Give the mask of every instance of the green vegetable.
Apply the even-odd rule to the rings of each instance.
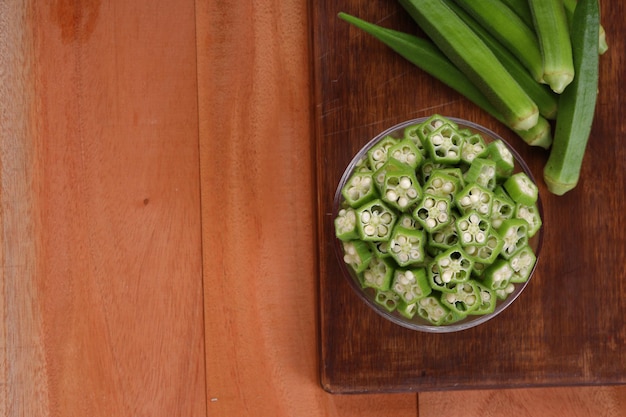
[[[424,232],[422,230],[408,229],[400,226],[396,226],[393,231],[389,244],[389,252],[398,265],[402,267],[422,263],[425,258],[424,246],[426,239]]]
[[[574,12],[577,5],[577,0],[563,0],[563,2],[568,20],[570,23],[570,31],[571,29],[571,24],[573,17]],[[599,54],[604,54],[608,50],[608,46],[606,38],[605,28],[600,24],[599,27]]]
[[[432,289],[428,283],[427,277],[424,268],[418,268],[414,269],[397,269],[395,272],[391,288],[398,294],[405,303],[409,304],[417,302],[418,300],[431,294]]]
[[[354,209],[350,207],[340,210],[337,216],[334,221],[336,235],[340,240],[345,241],[353,240],[358,238],[358,233],[356,227],[356,213]]]
[[[509,259],[509,264],[514,272],[513,276],[511,278],[511,282],[516,283],[521,283],[527,281],[536,263],[536,257],[534,253],[527,244],[526,245],[517,250]]]
[[[441,298],[441,303],[455,314],[457,320],[464,317],[479,307],[482,303],[480,292],[475,282],[471,280],[456,285],[453,292],[446,293]]]
[[[557,195],[562,195],[571,190],[577,185],[585,151],[591,130],[596,105],[599,73],[599,58],[598,53],[599,9],[598,0],[580,0],[575,10],[572,23],[572,40],[574,63],[576,74],[572,83],[562,94],[560,100],[554,142],[544,169],[544,179],[549,191]]]
[[[501,253],[504,258],[508,259],[520,248],[528,244],[528,224],[524,219],[508,219],[502,222],[501,226],[497,229],[498,233],[504,241],[504,245]]]
[[[357,229],[362,240],[369,241],[377,241],[388,240],[391,235],[397,216],[394,212],[383,203],[380,199],[377,199],[360,207],[356,210],[357,220]]]
[[[394,145],[381,147],[376,144],[371,147],[386,154],[384,158],[362,158],[353,172],[345,181],[350,184],[353,179],[371,176],[373,184],[366,190],[375,189],[374,199],[362,199],[362,192],[344,193],[334,219],[335,233],[343,251],[343,260],[354,273],[355,281],[381,309],[412,321],[425,320],[429,323],[441,326],[457,322],[471,316],[493,312],[498,300],[507,298],[517,284],[527,280],[536,262],[536,257],[529,245],[530,239],[542,225],[535,197],[520,186],[513,156],[502,141],[486,143],[482,135],[440,115],[434,115],[422,122],[392,130],[381,142]],[[471,138],[478,154],[470,163],[456,156],[464,146],[451,140],[447,145],[437,142],[427,143],[439,134],[446,138],[460,138],[464,142]],[[417,166],[409,156],[423,158],[423,163]],[[424,141],[424,154],[413,144]],[[402,193],[407,190],[419,190],[415,196]],[[433,156],[439,152],[441,162],[433,162]],[[505,280],[500,270],[506,266],[507,275]],[[382,162],[382,166],[373,172],[372,167]],[[407,203],[399,203],[403,196],[407,196]],[[509,196],[509,192],[515,196],[517,203]],[[403,151],[407,144],[411,151]],[[394,150],[402,152],[394,157]]]
[[[524,22],[524,23],[530,27],[534,26],[532,15],[528,4],[528,0],[501,0],[501,2],[505,4],[519,16]]]
[[[372,172],[354,172],[350,178],[342,189],[342,194],[348,204],[352,207],[358,207],[365,203],[374,199],[377,195],[376,189],[374,184]]]
[[[528,96],[481,39],[441,0],[399,0],[400,4],[404,7],[421,28],[456,66],[479,88],[502,115],[509,126],[521,130],[528,130],[536,125],[539,115],[537,106]]]
[[[503,185],[504,188],[513,201],[527,205],[534,205],[538,198],[538,188],[524,172],[520,172],[515,174],[514,174],[505,181]]]
[[[551,142],[551,126],[544,117],[539,116],[535,125],[529,129],[517,128],[506,120],[501,113],[486,97],[481,90],[442,53],[431,41],[370,23],[348,14],[341,12],[337,16],[373,36],[419,68],[453,89],[514,131],[517,135],[530,145],[544,147]],[[416,146],[421,149],[421,143],[417,142],[409,127],[404,137],[410,137],[416,142]]]
[[[543,78],[542,54],[533,28],[528,26],[516,13],[500,0],[453,0],[466,11],[489,33],[517,57],[532,75],[537,82],[541,82]]]
[[[381,258],[373,257],[365,269],[361,272],[361,283],[364,288],[372,288],[381,291],[385,291],[389,290],[394,271],[394,266],[388,258]]]
[[[359,273],[363,271],[368,267],[372,257],[371,251],[366,243],[360,240],[354,240],[352,241],[343,242],[344,258],[344,262],[352,267],[355,272]]]
[[[489,236],[491,229],[491,225],[489,221],[473,211],[456,220],[456,227],[458,232],[461,245],[464,246],[470,245],[477,246],[482,246],[486,245],[488,236]]]
[[[568,23],[562,0],[529,0],[529,4],[533,17],[534,25],[541,49],[543,60],[543,80],[557,93],[562,93],[567,85],[573,80],[575,72],[572,57],[572,48]]]
[[[544,117],[551,120],[556,117],[558,106],[558,97],[548,86],[540,83],[543,72],[542,58],[535,32],[520,20],[515,21],[515,16],[511,16],[511,22],[505,16],[497,20],[501,25],[512,28],[519,27],[520,31],[526,33],[527,42],[532,42],[536,51],[534,77],[520,61],[520,55],[516,52],[507,49],[496,34],[498,29],[493,27],[491,32],[452,0],[445,0],[447,4],[462,18],[493,52],[533,101],[537,104],[540,114]],[[475,8],[488,14],[482,17],[484,21],[491,17],[490,9],[486,8],[491,2],[499,4],[506,10],[506,6],[498,0],[490,0],[486,3],[466,0],[461,3],[468,8]],[[551,142],[549,137],[543,142],[532,142],[533,145],[549,148]],[[502,33],[500,37],[509,38],[508,34]],[[515,14],[509,9],[508,14]],[[522,46],[522,50],[528,47]],[[494,19],[499,16],[493,16]]]

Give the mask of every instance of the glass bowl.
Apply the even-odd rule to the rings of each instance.
[[[492,312],[480,315],[468,315],[449,324],[434,324],[417,314],[410,318],[406,315],[400,313],[397,309],[390,311],[380,303],[376,301],[376,294],[377,290],[363,285],[361,280],[353,268],[344,261],[344,250],[343,241],[335,237],[335,250],[343,275],[347,278],[350,285],[360,298],[364,302],[378,314],[396,324],[417,331],[436,333],[446,333],[459,331],[471,328],[491,320],[503,311],[516,300],[529,283],[538,263],[543,237],[543,226],[528,240],[528,244],[533,251],[536,258],[527,281],[514,284],[514,289],[504,298],[498,297],[495,307]],[[406,128],[426,121],[430,117],[423,117],[402,122],[378,134],[357,152],[345,170],[338,184],[334,198],[332,220],[336,219],[341,209],[345,207],[345,200],[342,190],[354,171],[360,167],[370,149],[389,136],[399,139],[404,138],[404,132]],[[443,116],[458,125],[458,129],[462,129],[481,136],[486,144],[499,140],[506,146],[514,158],[515,162],[514,173],[523,172],[536,184],[535,180],[527,165],[513,147],[493,131],[469,121],[453,117]],[[535,206],[541,220],[543,217],[541,198],[538,194]],[[473,277],[477,281],[481,282],[479,277]],[[428,270],[426,262],[423,267]],[[438,295],[442,293],[432,292]]]

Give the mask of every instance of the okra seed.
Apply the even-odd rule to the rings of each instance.
[[[407,191],[407,195],[411,198],[417,198],[417,190],[413,189],[415,188],[411,188]]]
[[[431,208],[435,205],[435,201],[433,199],[429,198],[424,201],[424,207],[427,208]]]
[[[444,192],[449,193],[451,193],[452,192],[454,188],[452,183],[448,182],[444,184],[443,188],[442,188]]]
[[[384,225],[379,225],[378,228],[378,236],[385,236],[388,232],[388,228]]]
[[[440,275],[443,281],[443,282],[448,283],[451,281],[452,277],[452,272],[447,270]]]
[[[472,202],[471,203],[471,198],[468,196],[463,196],[460,201],[461,205],[465,207],[470,206]]]
[[[430,228],[434,228],[437,224],[437,223],[434,219],[430,218],[426,220],[426,225]]]
[[[364,233],[369,236],[373,236],[375,234],[376,230],[376,229],[374,226],[370,225],[366,225],[363,230],[364,230]]]
[[[387,200],[392,201],[396,201],[398,198],[398,196],[396,192],[392,190],[388,190],[386,193],[386,196]]]
[[[361,215],[361,220],[363,223],[367,223],[370,221],[371,217],[371,213],[367,211],[364,211]]]
[[[442,212],[437,216],[437,220],[442,223],[446,222],[448,220],[448,216],[447,213],[443,212]]]
[[[398,206],[403,208],[407,206],[409,201],[408,200],[406,197],[400,197],[397,202],[398,202]]]
[[[412,182],[410,178],[406,177],[402,177],[399,184],[401,188],[405,189],[409,189],[412,185]]]
[[[384,157],[384,152],[380,149],[375,150],[372,155],[374,160],[379,161],[383,159]]]
[[[467,232],[463,234],[463,238],[465,242],[471,242],[472,240],[472,235],[469,233]]]
[[[455,303],[457,300],[457,298],[455,294],[453,293],[449,293],[447,294],[446,295],[446,301],[450,303]]]
[[[431,141],[434,145],[441,145],[443,142],[443,138],[442,136],[437,134],[432,136]]]

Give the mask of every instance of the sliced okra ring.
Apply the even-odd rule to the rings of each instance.
[[[491,226],[488,220],[481,216],[477,212],[471,211],[456,220],[456,226],[461,246],[465,246],[469,245],[476,246],[483,246],[487,244],[487,239],[491,231]]]
[[[405,317],[406,318],[411,319],[416,315],[418,308],[418,306],[416,302],[412,303],[407,303],[401,300],[398,304],[397,309],[398,313]]]
[[[367,155],[363,155],[356,163],[354,169],[355,172],[368,172],[372,171]]]
[[[466,282],[455,284],[454,292],[442,293],[441,298],[441,302],[452,311],[463,317],[467,315],[470,312],[474,310],[481,304],[481,300],[479,291],[473,280],[470,280]]]
[[[464,137],[458,133],[456,129],[450,125],[442,125],[442,126],[431,132],[426,136],[425,146],[432,160],[439,163],[448,164],[456,164],[460,162],[461,158],[461,150],[464,141]]]
[[[477,261],[474,257],[473,259],[474,261],[474,265],[472,271],[472,275],[476,277],[481,278],[482,277],[485,270],[489,264],[485,263],[481,261]],[[468,254],[468,256],[470,256],[471,257],[472,256]]]
[[[509,264],[514,272],[513,276],[511,278],[511,282],[516,283],[522,283],[528,280],[536,262],[536,256],[530,246],[526,245],[513,254],[509,259]]]
[[[367,152],[368,160],[373,171],[378,169],[387,162],[388,158],[388,150],[398,142],[399,140],[391,136],[386,136],[377,143],[371,148]]]
[[[496,164],[494,160],[483,158],[475,158],[464,176],[466,183],[476,183],[485,188],[490,190],[494,190],[497,184],[496,171]]]
[[[470,277],[474,262],[471,260],[460,246],[455,246],[441,253],[434,258],[434,262],[438,265],[439,278],[444,284],[453,283],[459,283],[467,281]]]
[[[356,223],[356,212],[352,207],[348,207],[339,210],[338,214],[334,221],[335,231],[336,237],[341,240],[345,241],[357,239],[359,235],[358,235]]]
[[[401,211],[407,211],[418,202],[422,195],[422,190],[413,170],[408,169],[400,172],[389,170],[385,173],[385,178],[382,191],[382,200]]]
[[[452,201],[456,193],[461,189],[461,185],[459,179],[445,173],[438,169],[436,169],[431,174],[429,178],[425,183],[423,187],[423,193],[442,197],[446,197]]]
[[[420,299],[417,303],[418,308],[417,311],[418,315],[424,319],[435,325],[441,325],[445,320],[450,310],[441,303],[439,297],[432,295]]]
[[[428,246],[438,249],[442,250],[446,250],[458,244],[459,242],[459,238],[456,225],[456,216],[453,214],[451,214],[451,220],[449,224],[433,232],[428,234]]]
[[[422,140],[419,135],[418,131],[421,127],[421,123],[417,123],[406,127],[403,132],[403,138],[411,140],[420,152],[423,158],[426,156],[426,151],[423,144]]]
[[[464,188],[466,184],[463,172],[461,168],[449,166],[444,166],[436,169],[437,171],[450,176],[458,180],[458,191]]]
[[[417,169],[423,160],[423,156],[421,152],[415,144],[411,139],[404,139],[399,141],[396,145],[392,146],[388,151],[388,157],[396,160],[409,166],[414,169]]]
[[[498,258],[483,272],[482,284],[488,288],[495,291],[506,289],[511,281],[514,271],[507,260],[500,258]]]
[[[368,245],[364,241],[359,240],[342,242],[344,254],[343,260],[347,264],[357,273],[364,271],[370,264],[372,257],[372,253]]]
[[[444,116],[438,114],[434,114],[426,120],[420,124],[417,133],[422,142],[422,143],[426,144],[427,136],[432,132],[440,128],[445,125],[451,126],[452,128],[456,130],[458,129],[458,125],[450,119]]]
[[[454,285],[449,282],[444,282],[441,276],[439,266],[434,259],[428,263],[426,267],[428,281],[432,289],[442,292],[450,292],[454,290]]]
[[[405,303],[409,304],[413,303],[422,298],[429,295],[432,291],[426,275],[425,269],[421,268],[416,268],[412,269],[396,269],[394,272],[394,277],[390,288],[397,293]]]
[[[487,146],[483,138],[480,134],[476,133],[476,134],[465,135],[465,140],[461,149],[461,160],[467,164],[471,164],[476,158],[480,158],[488,154]]]
[[[403,172],[407,170],[408,166],[402,163],[397,160],[392,158],[390,159],[373,173],[373,180],[377,190],[382,195],[384,192],[384,188],[385,180],[387,173],[394,172]]]
[[[423,262],[425,258],[424,246],[426,238],[423,230],[407,229],[400,226],[395,226],[389,241],[389,252],[394,259],[395,259],[399,266],[405,266]]]
[[[397,217],[395,213],[380,200],[378,199],[356,209],[357,219],[357,229],[361,238],[365,241],[379,241],[388,240],[391,234]]]
[[[394,268],[392,261],[387,258],[382,258],[372,257],[367,267],[359,275],[363,288],[373,288],[377,290],[385,291],[389,290],[393,276]]]
[[[407,213],[403,213],[403,215],[402,213],[398,219],[397,224],[397,225],[401,226],[407,229],[423,230],[423,226],[419,223],[417,221],[411,214]]]
[[[528,244],[528,224],[525,220],[512,218],[503,221],[501,226],[496,230],[504,242],[504,244],[501,252],[501,256],[508,260],[518,249]]]
[[[538,198],[538,186],[530,179],[526,173],[522,172],[518,172],[509,177],[503,184],[503,186],[512,200],[518,203],[530,206],[535,204]]]
[[[475,211],[481,215],[487,218],[491,216],[494,195],[493,192],[475,183],[466,185],[466,187],[455,196],[456,205],[461,213],[465,214],[471,211]]]
[[[513,283],[509,283],[505,288],[497,290],[494,291],[498,299],[503,300],[504,300],[509,297],[508,296],[514,292],[515,288],[515,284]]]
[[[513,218],[524,219],[528,224],[528,228],[527,232],[529,238],[532,238],[541,227],[542,225],[542,220],[540,216],[538,208],[536,204],[531,205],[527,205],[519,203],[514,206]]]
[[[496,231],[492,229],[488,235],[486,244],[479,246],[470,244],[463,247],[465,253],[475,262],[474,266],[476,269],[476,264],[492,264],[502,251],[504,245],[504,241]],[[475,271],[477,275],[480,271]]]
[[[426,183],[434,171],[439,169],[443,169],[447,165],[440,163],[438,163],[429,158],[424,160],[420,168],[421,173],[422,183]]]
[[[504,143],[502,140],[498,139],[487,145],[489,158],[496,162],[496,171],[499,178],[507,178],[512,175],[515,165],[515,159],[509,148]]]
[[[484,315],[494,313],[496,305],[497,297],[494,290],[490,289],[480,282],[476,282],[476,286],[479,292],[480,299],[480,303],[478,307],[474,310],[468,313],[470,315]]]
[[[342,189],[342,194],[345,200],[351,207],[356,208],[363,204],[376,198],[377,196],[377,191],[373,181],[373,176],[372,172],[354,172],[348,180]]]
[[[427,232],[431,233],[445,226],[452,221],[451,210],[452,209],[450,200],[446,197],[441,197],[428,194],[425,194],[421,202],[414,211],[413,214],[414,218],[422,225]]]
[[[368,242],[372,251],[374,255],[380,258],[389,257],[392,255],[389,252],[389,241],[371,241],[369,242]]]
[[[401,300],[399,296],[395,292],[388,290],[385,291],[381,290],[377,290],[375,297],[375,302],[384,307],[387,311],[392,312],[397,308]]]
[[[497,192],[502,187],[497,187],[494,193],[494,197],[493,201],[491,217],[490,218],[492,227],[496,229],[499,228],[504,220],[514,217],[515,210],[516,204],[504,193]]]

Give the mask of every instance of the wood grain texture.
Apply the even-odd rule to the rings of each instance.
[[[313,10],[316,129],[318,172],[321,302],[321,353],[323,385],[332,392],[378,392],[448,390],[559,385],[591,385],[626,382],[626,357],[621,347],[626,343],[626,325],[622,318],[626,278],[623,267],[626,236],[622,225],[626,222],[625,178],[626,149],[620,145],[619,133],[626,129],[621,112],[623,100],[614,88],[624,80],[624,4],[617,2],[603,2],[603,23],[607,28],[611,50],[602,56],[600,90],[597,115],[579,186],[562,198],[549,194],[541,179],[547,153],[525,145],[517,136],[453,91],[411,65],[379,42],[335,17],[341,10],[370,21],[409,32],[420,32],[396,0],[382,1],[376,9],[359,0],[317,2]],[[385,321],[361,302],[342,276],[333,247],[333,226],[329,216],[336,185],[353,154],[379,132],[398,122],[436,113],[477,121],[500,134],[519,151],[538,180],[544,208],[544,246],[534,278],[520,298],[494,321],[456,334],[435,335],[410,331]]]
[[[202,185],[203,243],[205,283],[208,412],[214,416],[374,416],[417,415],[416,396],[344,398],[328,396],[319,386],[316,331],[317,287],[314,200],[307,36],[307,3],[302,1],[199,2],[197,8],[201,171]]]
[[[205,415],[205,390],[202,287],[194,15],[194,2],[82,2],[60,1],[44,3],[11,1],[2,3],[2,143],[2,361],[3,415],[56,416]]]
[[[623,388],[607,387],[579,387],[575,388],[556,387],[552,388],[533,388],[509,390],[499,390],[469,391],[461,393],[448,392],[426,393],[420,396],[420,417],[432,417],[444,415],[455,415],[493,417],[506,415],[512,417],[559,417],[565,415],[576,417],[590,417],[594,416],[617,417],[626,417],[626,392]]]

